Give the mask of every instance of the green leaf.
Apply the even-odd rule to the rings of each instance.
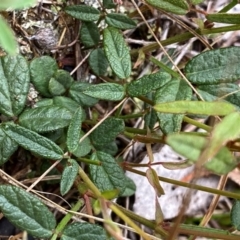
[[[136,23],[130,18],[124,14],[118,13],[108,13],[105,19],[106,22],[109,26],[121,29],[131,29],[136,27]]]
[[[90,151],[91,151],[92,147],[89,137],[86,137],[80,144],[79,142],[77,149],[71,153],[75,156],[78,157],[86,156]],[[80,133],[80,140],[85,134],[82,130]]]
[[[205,85],[201,85],[197,87],[197,90],[201,96],[202,96],[205,101],[214,101],[220,98],[225,101],[229,102],[240,108],[240,90],[239,86],[233,83],[218,83],[220,84]]]
[[[2,129],[2,125],[0,125],[0,166],[4,164],[17,149],[18,148],[18,144],[15,141],[8,137]]]
[[[91,106],[95,105],[98,101],[98,99],[91,97],[83,93],[91,84],[84,82],[74,82],[70,88],[69,94],[71,98],[81,105],[82,106]]]
[[[10,27],[1,15],[0,16],[0,27],[1,31],[0,38],[0,45],[8,54],[13,55],[17,54],[18,50],[17,42],[15,38],[14,33]],[[0,8],[1,10],[1,6],[0,4]]]
[[[95,46],[99,43],[100,39],[100,34],[97,25],[93,22],[83,22],[80,31],[80,39],[84,46],[87,47],[91,47]]]
[[[66,7],[66,10],[65,10],[68,14],[77,19],[79,19],[83,21],[96,21],[98,20],[100,16],[100,12],[95,8],[90,6],[84,5],[74,5]]]
[[[65,88],[54,78],[51,78],[49,82],[49,87],[48,89],[52,96],[56,96],[61,95],[65,92]]]
[[[127,87],[127,92],[131,97],[135,97],[147,94],[148,93],[162,87],[168,82],[171,80],[171,75],[167,73],[158,71],[160,72],[158,72],[148,75],[146,75],[141,78],[131,82]]]
[[[43,106],[45,107],[40,107],[26,110],[20,115],[19,119],[19,123],[20,125],[29,129],[33,131],[40,132],[46,132],[54,130],[61,128],[63,128],[69,125],[72,118],[72,113],[65,108],[57,106]]]
[[[75,101],[70,98],[62,96],[57,96],[52,99],[54,105],[57,106],[65,108],[71,112],[73,115],[78,108],[79,108],[79,104]]]
[[[35,58],[30,64],[30,66],[31,80],[35,87],[38,92],[43,96],[47,97],[51,97],[52,96],[50,92],[49,91],[49,83],[50,79],[54,76],[58,68],[56,61],[52,58],[48,56],[41,56],[43,57]]]
[[[201,3],[205,0],[190,0],[191,3],[196,5],[197,4]]]
[[[80,106],[74,114],[70,123],[69,128],[68,126],[67,139],[67,145],[68,149],[70,152],[74,152],[77,148],[79,144],[81,127],[82,123],[82,119],[83,111],[81,107]]]
[[[24,109],[29,89],[30,80],[28,64],[24,57],[20,55],[14,56],[6,56],[1,58],[0,70],[1,84],[0,89],[1,95],[0,93],[1,103],[0,110],[9,117],[11,110],[16,117]],[[1,102],[5,100],[7,102]]]
[[[78,163],[74,160],[73,159],[69,159],[66,165],[66,166],[63,171],[60,183],[60,189],[61,195],[65,195],[71,188],[77,176],[79,167]]]
[[[100,145],[102,146],[110,142],[114,141],[118,134],[124,131],[124,121],[121,119],[116,118],[112,117],[109,117],[89,135],[91,139],[93,144]]]
[[[132,196],[135,192],[136,190],[136,186],[133,180],[127,177],[126,178],[126,187],[124,191],[121,195],[121,197],[128,197]]]
[[[207,20],[212,21],[210,22],[215,22],[231,24],[239,24],[240,20],[240,14],[226,13],[215,13],[211,14],[207,14],[206,16]]]
[[[115,101],[119,101],[123,99],[125,94],[124,88],[122,85],[113,83],[101,83],[99,84],[90,86],[83,91],[83,93],[89,96],[103,100]]]
[[[14,10],[15,9],[20,9],[27,8],[31,7],[37,3],[37,0],[26,0],[22,1],[16,0],[1,0],[0,5],[0,10],[5,10],[10,9]],[[1,26],[0,29],[2,29]]]
[[[177,79],[173,79],[167,83],[161,88],[159,88],[156,92],[154,99],[156,104],[158,103],[165,102],[171,102],[177,100],[190,100],[192,95],[192,91],[191,89],[185,81]],[[182,122],[184,116],[183,114],[179,114],[165,113],[157,112],[157,115],[159,123],[161,129],[165,134],[173,132],[177,132],[181,130]]]
[[[18,143],[18,144],[24,148],[45,158],[56,160],[57,159],[62,159],[63,153],[61,149],[53,142],[46,138],[32,131],[20,126],[16,125],[12,123],[5,123],[2,128],[6,135]]]
[[[158,8],[166,11],[169,12],[181,15],[185,15],[189,10],[189,7],[187,1],[183,0],[160,0],[162,1],[156,0],[146,0],[146,3],[158,9]]]
[[[99,151],[104,152],[109,154],[113,156],[116,155],[117,151],[118,153],[118,147],[116,142],[114,141],[110,141],[112,142],[108,142],[107,144],[101,145],[103,144],[97,145],[95,142],[94,147],[97,151]]]
[[[50,238],[53,233],[53,230],[56,226],[56,221],[53,214],[49,210],[40,200],[31,194],[22,189],[18,187],[7,185],[0,185],[0,208],[5,217],[16,226],[21,229],[26,231],[30,234],[36,237],[45,238]]]
[[[103,34],[103,41],[105,53],[111,67],[114,73],[121,79],[125,79],[130,76],[131,72],[131,60],[128,46],[127,46],[123,37],[119,32],[118,30],[112,27],[109,27],[104,29]]]
[[[208,84],[218,84],[223,82],[228,83],[237,81],[240,77],[240,70],[239,66],[240,56],[240,47],[227,47],[229,48],[224,48],[211,50],[204,52],[191,59],[186,66],[185,69],[186,76],[192,83],[201,85]]]
[[[53,104],[53,99],[51,98],[52,99],[47,98],[43,98],[38,101],[36,102],[37,103],[33,106],[37,108],[40,107],[52,106]]]
[[[193,162],[199,161],[198,160],[204,148],[209,142],[204,137],[191,135],[184,133],[180,133],[182,134],[172,134],[168,136],[166,141],[172,148],[175,151]],[[211,159],[208,160],[204,165],[206,168],[215,173],[220,175],[225,174],[229,172],[236,167],[237,163],[231,153],[226,147],[222,147],[218,153]]]
[[[97,76],[101,76],[105,74],[106,74],[108,66],[109,66],[107,59],[103,50],[104,49],[98,48],[92,51],[91,51],[90,55],[88,59],[89,64],[92,70]]]
[[[64,230],[61,237],[61,240],[100,240],[107,239],[107,236],[105,231],[102,227],[97,225],[98,224],[82,223],[77,223],[77,222],[67,226]]]
[[[159,112],[170,113],[194,114],[209,115],[218,115],[222,116],[227,115],[237,110],[236,109],[232,104],[231,104],[224,102],[211,102],[191,101],[174,101],[176,102],[159,103],[154,106],[154,109]]]
[[[102,152],[95,152],[91,157],[92,160],[97,160],[101,161],[101,166],[91,165],[89,166],[90,174],[92,180],[99,189],[100,191],[104,191],[109,190],[118,189],[121,195],[124,191],[126,187],[127,183],[126,182],[126,178],[123,171],[112,156],[106,153]]]
[[[233,226],[239,231],[240,229],[240,201],[238,200],[236,200],[233,205],[231,211],[231,221]]]
[[[70,87],[73,82],[73,80],[71,76],[67,71],[61,70],[57,70],[57,71],[53,78],[50,79],[49,84],[49,92],[54,96],[60,95],[66,92]]]
[[[107,9],[112,9],[116,7],[116,5],[113,0],[103,0],[103,7]]]

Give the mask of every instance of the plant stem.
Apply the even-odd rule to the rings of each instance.
[[[97,198],[101,198],[101,192],[99,190],[90,179],[80,166],[79,167],[79,174],[82,179],[87,185],[92,192],[94,193]]]
[[[208,132],[210,132],[212,129],[213,128],[205,124],[199,122],[186,116],[184,116],[183,121],[191,124]]]
[[[77,160],[81,162],[83,162],[87,164],[89,164],[101,166],[101,162],[97,160],[93,160],[85,158],[78,158]]]
[[[223,8],[223,9],[218,12],[220,13],[224,13],[228,11],[234,7],[234,6],[238,4],[238,0],[232,0],[232,2],[231,2],[224,7]]]
[[[158,176],[159,180],[165,182],[180,186],[185,187],[207,192],[224,196],[231,198],[238,199],[240,200],[240,194],[234,193],[227,191],[220,190],[203,186],[198,185],[184,182],[176,180],[163,177]],[[124,169],[131,172],[144,176],[146,176],[146,173],[126,166],[124,166]]]
[[[203,35],[219,33],[225,32],[234,31],[240,30],[240,24],[235,24],[237,25],[234,25],[223,27],[208,29],[196,30],[196,33]],[[171,45],[169,44],[177,43],[191,39],[195,35],[189,32],[186,32],[181,34],[171,37],[165,40],[160,41],[160,43],[164,46]],[[159,48],[159,47],[158,43],[152,43],[154,44],[150,44],[139,49],[135,49],[131,51],[131,55],[133,56],[137,56],[140,50],[141,51],[144,53],[147,53],[155,50]]]
[[[71,219],[74,214],[69,212],[65,216],[58,225],[55,230],[55,232],[51,239],[52,240],[56,240],[61,234],[67,224]],[[78,200],[78,201],[71,209],[71,211],[76,212],[81,208],[82,205],[83,207],[84,202],[82,200]]]

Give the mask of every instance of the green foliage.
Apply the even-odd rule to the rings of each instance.
[[[41,163],[49,164],[48,160],[61,160],[57,169],[61,176],[61,180],[55,184],[60,184],[60,193],[64,195],[74,188],[78,199],[83,197],[88,211],[92,209],[97,213],[101,212],[105,219],[104,226],[115,237],[119,232],[108,216],[107,207],[111,208],[118,216],[126,220],[125,214],[132,220],[146,225],[162,236],[170,234],[152,221],[142,218],[126,209],[121,212],[121,208],[113,204],[109,199],[133,195],[136,189],[134,182],[125,176],[124,168],[134,171],[129,163],[121,160],[122,139],[129,141],[134,140],[150,144],[159,142],[170,146],[187,160],[181,163],[162,163],[165,168],[178,169],[195,164],[217,174],[227,174],[239,164],[239,159],[232,154],[233,150],[239,151],[240,119],[239,111],[240,101],[238,81],[240,77],[239,63],[240,57],[240,47],[230,47],[205,51],[188,60],[181,73],[175,71],[173,64],[150,56],[151,68],[138,77],[137,73],[142,67],[142,62],[149,61],[148,55],[158,49],[159,45],[145,46],[138,50],[140,56],[137,60],[131,45],[126,43],[127,31],[136,31],[138,22],[130,16],[135,16],[135,12],[128,15],[115,11],[116,5],[112,0],[103,0],[103,5],[98,8],[85,5],[67,5],[65,12],[74,18],[81,20],[79,40],[84,53],[90,53],[87,62],[89,72],[93,75],[94,81],[83,79],[78,81],[66,71],[59,68],[55,59],[49,56],[36,57],[29,62],[21,55],[0,57],[0,112],[1,116],[0,133],[0,165],[6,164],[8,160],[14,161],[13,154],[23,149],[28,150],[29,156]],[[18,227],[37,237],[55,240],[59,238],[63,240],[78,239],[109,239],[104,229],[96,224],[84,223],[68,224],[73,213],[68,213],[58,225],[53,215],[40,200],[18,187],[3,185],[0,189],[0,209],[6,217]],[[183,15],[190,11],[193,4],[201,4],[202,0],[187,1],[183,0],[145,0],[151,7],[175,14]],[[1,16],[0,21],[0,44],[10,54],[16,53],[16,42],[10,29]],[[238,24],[239,14],[219,13],[206,13],[206,19],[215,22]],[[165,193],[159,182],[159,178],[149,162],[146,176],[154,189],[157,197]],[[0,9],[29,7],[34,1],[4,1],[0,2]],[[216,116],[221,117],[220,123],[213,126],[200,123],[196,120],[200,116]],[[202,134],[183,133],[182,123],[185,121],[205,130]],[[27,102],[30,84],[39,92],[39,100],[32,108]],[[200,235],[205,232],[212,238],[216,238],[212,229],[191,227],[191,232],[186,230],[185,234]],[[231,215],[233,226],[239,230],[238,200],[233,207]],[[133,120],[140,117],[145,121],[143,129],[129,127]],[[138,105],[129,114],[124,112],[124,106],[130,102]],[[97,111],[103,107],[115,109],[107,116],[105,111]],[[197,34],[211,33],[211,29],[200,29]],[[162,41],[163,45],[171,44],[172,38]],[[216,237],[229,236],[221,230]],[[157,204],[157,221],[159,221],[160,208]],[[176,35],[173,39],[186,40]],[[191,38],[193,34],[186,33],[187,38]],[[143,238],[145,233],[138,232]],[[169,55],[174,56],[170,48]],[[71,210],[79,211],[73,206]],[[112,9],[110,14],[106,9]],[[125,103],[118,103],[124,99]],[[188,80],[184,79],[183,73]]]

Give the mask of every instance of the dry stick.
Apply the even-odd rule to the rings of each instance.
[[[79,144],[80,143],[88,136],[101,124],[102,124],[102,122],[106,120],[120,105],[121,107],[121,104],[125,103],[123,102],[127,100],[127,98],[125,98],[117,105],[109,112],[108,111],[108,115],[107,113],[106,116],[102,119],[89,131],[79,140]]]
[[[75,73],[80,66],[84,63],[90,54],[90,51],[82,60],[72,71],[70,74],[70,75],[74,75],[72,74]]]
[[[214,195],[214,197],[211,202],[210,206],[207,212],[203,218],[200,224],[198,225],[201,226],[206,226],[207,224],[210,220],[212,216],[213,212],[215,209],[218,203],[220,196],[221,195]],[[227,173],[226,175],[221,176],[220,180],[219,181],[217,189],[222,190],[223,190],[226,184],[228,177]],[[195,240],[197,236],[192,236],[194,237],[189,239],[190,240]]]
[[[38,183],[53,169],[56,165],[60,163],[61,160],[59,160],[57,161],[44,172],[33,184],[28,187],[26,191],[28,192],[32,190],[35,185],[36,187],[37,183]]]

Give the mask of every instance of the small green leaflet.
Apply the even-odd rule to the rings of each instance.
[[[89,96],[93,96],[92,97],[104,100],[115,101],[119,101],[123,99],[125,95],[125,91],[123,86],[119,84],[111,83],[101,83],[99,84],[91,85],[83,91],[83,93]]]
[[[18,50],[17,46],[17,42],[16,40],[13,32],[9,25],[8,25],[2,16],[0,14],[0,27],[1,31],[0,38],[0,45],[8,54],[13,55],[17,54]],[[0,4],[0,10],[1,8],[1,2]]]
[[[103,240],[108,239],[108,238],[104,229],[96,224],[85,223],[81,223],[75,222],[75,223],[68,225],[64,230],[61,236],[60,240]]]
[[[19,120],[19,124],[31,130],[38,132],[46,132],[54,130],[61,128],[63,128],[69,125],[72,118],[72,113],[65,108],[64,107],[54,106],[44,106],[42,107],[41,107],[30,109],[25,110],[20,116]]]
[[[167,73],[158,71],[160,72],[158,72],[148,75],[146,75],[128,84],[127,88],[127,92],[131,97],[135,97],[147,94],[148,93],[162,87],[163,86],[168,82],[171,80],[171,75]]]
[[[159,103],[154,106],[155,110],[159,112],[168,113],[172,113],[181,114],[179,113],[186,114],[192,114],[211,115],[218,115],[222,116],[227,115],[235,111],[236,111],[236,109],[233,105],[226,102],[211,102],[191,101],[173,101],[175,102]]]
[[[30,78],[29,69],[28,64],[24,57],[20,55],[14,56],[6,56],[0,58],[0,76],[1,80],[0,91],[0,99],[1,103],[0,108],[0,112],[8,116],[17,116],[22,111],[25,106],[26,101],[29,90]]]
[[[78,163],[74,160],[73,159],[69,159],[63,171],[60,183],[60,189],[61,195],[65,195],[71,188],[77,176],[79,167]]]
[[[99,30],[97,26],[94,22],[82,22],[81,28],[80,31],[80,37],[81,41],[85,47],[91,47],[95,46],[99,43],[100,37],[100,35]]]
[[[105,20],[108,25],[116,28],[123,29],[131,29],[136,27],[136,23],[130,18],[125,15],[126,14],[114,13],[110,13],[106,16]]]
[[[0,166],[6,162],[13,153],[17,150],[18,146],[18,144],[13,140],[5,134],[5,133],[2,129],[2,125],[0,125]]]
[[[240,229],[240,200],[236,200],[231,210],[231,221],[233,226],[239,231]]]
[[[68,149],[70,152],[74,152],[78,147],[81,134],[81,130],[82,120],[83,111],[81,107],[80,106],[74,114],[70,123],[69,128],[68,126],[67,139],[67,145]]]
[[[186,76],[192,83],[200,85],[210,84],[229,83],[237,81],[240,77],[240,70],[239,66],[240,58],[240,47],[230,47],[226,48],[223,48],[211,50],[202,53],[191,59],[186,65],[185,70]]]
[[[91,159],[101,161],[101,166],[91,165],[89,166],[90,174],[92,180],[96,185],[99,189],[100,191],[104,191],[109,190],[118,189],[120,195],[124,192],[127,185],[127,181],[125,175],[123,171],[112,156],[106,153],[102,152],[95,152],[91,157]]]
[[[52,96],[50,92],[49,91],[49,83],[50,79],[54,76],[58,69],[58,66],[55,60],[55,59],[52,58],[48,56],[42,56],[31,61],[30,66],[31,80],[35,87],[37,91],[41,93],[42,96],[46,97],[50,97]]]
[[[122,35],[120,34],[118,29],[111,27],[109,27],[104,29],[103,34],[103,43],[106,56],[113,71],[120,79],[125,79],[129,77],[131,73],[131,59],[128,46],[126,44],[124,39]]]
[[[63,152],[60,147],[50,140],[32,131],[25,128],[12,123],[5,123],[2,128],[6,135],[16,142],[21,146],[26,149],[31,151],[45,158],[56,160],[58,159],[62,159],[63,153]]]
[[[146,0],[146,3],[150,5],[151,6],[155,7],[157,10],[158,8],[160,9],[177,14],[182,15],[186,14],[189,10],[189,8],[188,4],[186,0]]]
[[[65,11],[70,15],[75,18],[79,19],[83,21],[96,21],[98,20],[100,16],[100,11],[95,8],[90,6],[84,5],[70,5],[72,6],[67,6]]]
[[[22,189],[18,187],[7,185],[0,185],[0,208],[5,217],[16,226],[21,229],[26,231],[30,234],[36,237],[43,238],[50,238],[56,226],[56,221],[53,214],[49,210],[40,200],[31,194]]]

